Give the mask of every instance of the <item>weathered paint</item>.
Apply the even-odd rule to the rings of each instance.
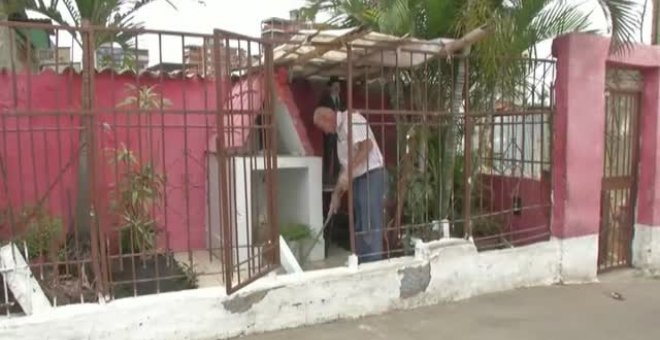
[[[607,66],[625,67],[641,70],[643,75],[642,100],[640,116],[640,153],[636,205],[636,231],[633,243],[634,264],[648,271],[649,267],[660,268],[660,263],[649,249],[657,248],[658,239],[650,236],[658,232],[651,229],[660,227],[660,154],[658,150],[660,139],[660,46],[637,45],[624,55],[609,55],[609,38],[586,34],[572,34],[554,40],[553,53],[558,60],[556,86],[556,111],[554,123],[553,174],[553,234],[558,237],[570,237],[582,235],[597,234],[599,230],[602,169],[594,170],[594,165],[603,165],[605,92],[605,74]]]
[[[545,170],[540,178],[522,178],[516,177],[483,175],[481,178],[483,190],[482,194],[488,203],[481,207],[483,213],[506,211],[512,211],[514,204],[514,194],[518,195],[522,201],[522,207],[535,207],[525,209],[518,215],[511,213],[507,216],[508,220],[507,229],[502,231],[510,233],[512,242],[517,245],[523,245],[545,240],[538,237],[538,230],[542,227],[548,227],[550,223],[550,192],[551,188],[549,175]],[[526,229],[534,229],[525,233]],[[542,234],[542,238],[547,237]]]
[[[603,165],[603,152],[605,121],[605,103],[604,98],[607,45],[586,48],[583,40],[591,41],[591,35],[569,35],[555,40],[553,44],[553,55],[557,58],[556,95],[556,109],[553,124],[553,198],[554,198],[552,231],[554,236],[564,238],[594,234],[598,234],[600,214],[600,199],[602,171],[593,167]]]
[[[648,226],[640,224],[636,224],[635,229],[632,251],[633,253],[633,265],[647,274],[655,276],[660,276],[660,227],[656,226]]]
[[[581,258],[595,258],[597,238],[590,236],[566,240],[556,239],[524,247],[478,253],[474,245],[464,240],[444,240],[416,246],[416,256],[362,265],[357,269],[339,268],[264,278],[232,296],[225,296],[221,288],[210,288],[117,300],[103,305],[75,305],[56,308],[46,315],[7,319],[0,323],[0,338],[43,339],[138,339],[143,340],[216,339],[327,322],[339,319],[355,318],[394,310],[465,299],[476,295],[524,287],[553,284],[566,281],[579,282],[592,281],[591,268],[596,264],[575,260]],[[566,280],[561,275],[569,272],[575,274],[574,279]],[[573,260],[561,262],[570,254]]]
[[[572,34],[554,40],[553,53],[558,59],[558,66],[556,96],[557,108],[554,127],[554,163],[555,196],[556,208],[553,214],[556,234],[562,234],[561,229],[567,229],[573,234],[587,234],[597,230],[595,222],[599,207],[601,174],[593,171],[593,164],[602,164],[604,139],[605,73],[607,65],[642,69],[644,77],[643,82],[640,134],[641,144],[638,202],[639,222],[651,225],[660,225],[660,191],[660,173],[656,170],[660,164],[657,148],[660,143],[658,114],[660,107],[660,81],[658,71],[660,67],[660,47],[639,45],[625,55],[608,55],[609,39],[593,35],[581,34]]]

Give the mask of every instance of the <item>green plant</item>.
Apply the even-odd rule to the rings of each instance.
[[[111,163],[117,166],[119,170],[119,179],[112,191],[111,209],[116,213],[119,218],[118,227],[120,231],[122,248],[123,252],[138,252],[143,253],[155,248],[155,242],[158,231],[157,222],[152,215],[151,208],[160,201],[165,181],[165,177],[156,172],[151,163],[140,164],[132,151],[122,144],[119,148],[113,149]]]
[[[119,225],[122,247],[122,251],[141,252],[152,250],[155,246],[155,241],[158,230],[157,224],[151,213],[151,207],[160,201],[166,180],[164,176],[156,172],[152,163],[140,164],[132,151],[122,144],[119,148],[111,150],[111,163],[117,165],[120,179],[113,192],[112,208],[118,215],[120,220]],[[156,90],[157,85],[149,86],[138,86],[131,84],[126,84],[126,97],[117,104],[117,108],[136,108],[142,110],[147,110],[170,107],[172,102]],[[151,140],[151,133],[149,129],[147,139]]]
[[[280,233],[285,240],[289,242],[298,242],[306,239],[311,237],[311,229],[306,225],[298,223],[289,223],[282,226],[280,230]]]
[[[190,288],[198,288],[199,280],[199,276],[196,270],[193,265],[186,263],[179,263],[180,266],[185,276],[184,278],[186,285]]]
[[[163,95],[157,91],[157,85],[147,86],[138,86],[128,83],[125,86],[126,98],[116,105],[119,108],[133,107],[141,110],[162,109],[172,106],[171,100],[163,97]]]
[[[24,228],[23,234],[18,238],[19,248],[22,248],[23,243],[27,246],[28,259],[31,260],[41,257],[47,260],[53,260],[58,256],[61,251],[58,243],[63,231],[63,223],[60,218],[53,216],[44,209],[40,207],[25,207],[19,214],[17,223]]]

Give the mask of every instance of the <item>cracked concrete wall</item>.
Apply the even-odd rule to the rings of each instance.
[[[481,294],[524,287],[553,284],[561,281],[561,261],[563,250],[566,246],[590,249],[594,240],[590,238],[578,238],[567,244],[557,239],[524,247],[478,253],[474,245],[463,240],[446,240],[416,245],[416,258],[408,257],[361,265],[356,270],[345,267],[263,278],[228,298],[221,287],[202,289],[116,300],[103,305],[91,304],[60,307],[45,315],[0,320],[0,339],[88,339],[107,340],[120,338],[129,340],[222,339],[242,335],[322,323],[341,319],[356,318],[390,311],[464,299]]]
[[[400,283],[400,293],[399,297],[402,299],[406,299],[417,295],[426,291],[431,279],[431,269],[430,262],[422,266],[401,269],[397,272],[402,276]]]

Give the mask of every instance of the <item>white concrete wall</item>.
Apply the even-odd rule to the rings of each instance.
[[[308,225],[314,235],[321,230],[323,222],[322,200],[321,157],[307,157],[285,156],[280,155],[277,159],[278,175],[278,183],[276,197],[280,223],[296,222]],[[237,262],[245,262],[247,267],[248,254],[247,244],[253,244],[253,229],[259,222],[259,213],[267,214],[267,206],[264,176],[264,163],[262,157],[252,158],[233,157],[234,187],[236,200],[235,209],[235,224],[239,249]],[[208,189],[210,214],[207,215],[208,246],[218,247],[222,245],[220,222],[220,214],[217,159],[215,153],[209,153],[209,185]],[[310,261],[322,260],[326,256],[323,238],[315,245],[309,257]]]
[[[555,284],[563,281],[562,273],[571,273],[573,282],[584,276],[589,282],[592,269],[582,265],[589,261],[577,261],[578,254],[585,248],[589,252],[597,246],[597,237],[591,236],[564,241],[554,240],[519,248],[478,253],[474,245],[462,240],[447,240],[417,245],[416,256],[362,265],[356,269],[338,268],[265,278],[230,296],[225,296],[220,287],[118,300],[104,305],[79,305],[57,308],[47,315],[26,317],[0,321],[0,339],[138,339],[142,340],[221,339],[234,336],[313,324],[380,313],[395,309],[410,308],[437,303],[459,300],[482,294],[524,287]],[[568,253],[573,260],[561,262]],[[578,264],[576,268],[567,267]]]
[[[275,104],[274,112],[277,130],[277,140],[278,154],[283,155],[288,155],[301,156],[305,154],[304,148],[288,109],[284,103],[278,100]]]
[[[660,276],[660,227],[656,226],[649,226],[638,224],[635,227],[632,249],[633,261],[633,266],[641,270],[650,275],[656,276]]]

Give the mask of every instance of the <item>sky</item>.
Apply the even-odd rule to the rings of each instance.
[[[264,19],[275,17],[288,18],[290,10],[299,8],[305,4],[305,0],[205,0],[206,5],[200,5],[194,0],[172,0],[178,10],[174,9],[164,1],[151,4],[135,17],[140,21],[144,21],[147,27],[155,29],[173,29],[185,31],[204,33],[211,33],[214,28],[218,28],[256,37],[260,35],[260,22]]]
[[[305,4],[306,0],[205,0],[206,5],[200,5],[194,0],[171,0],[178,8],[173,8],[164,1],[159,1],[143,8],[136,16],[136,20],[144,23],[146,28],[158,30],[171,30],[210,34],[216,28],[256,37],[260,36],[260,24],[262,20],[272,17],[288,18],[290,10],[299,8]],[[599,9],[597,0],[564,0],[570,3],[579,5],[581,10],[592,13],[592,27],[604,31],[608,28],[604,16]],[[163,54],[162,61],[181,62],[181,39],[173,37],[162,39]],[[138,43],[141,48],[148,48],[150,52],[150,64],[154,64],[160,61],[161,57],[158,52],[158,39],[154,36],[141,39]],[[647,9],[644,32],[644,38],[646,42],[650,41],[650,33],[651,11]],[[539,57],[549,57],[551,42],[545,42],[538,47]],[[199,44],[201,40],[187,39],[185,43]],[[633,0],[640,3],[640,13],[646,0]],[[74,60],[79,53],[74,52]],[[650,0],[647,6],[651,6]]]

